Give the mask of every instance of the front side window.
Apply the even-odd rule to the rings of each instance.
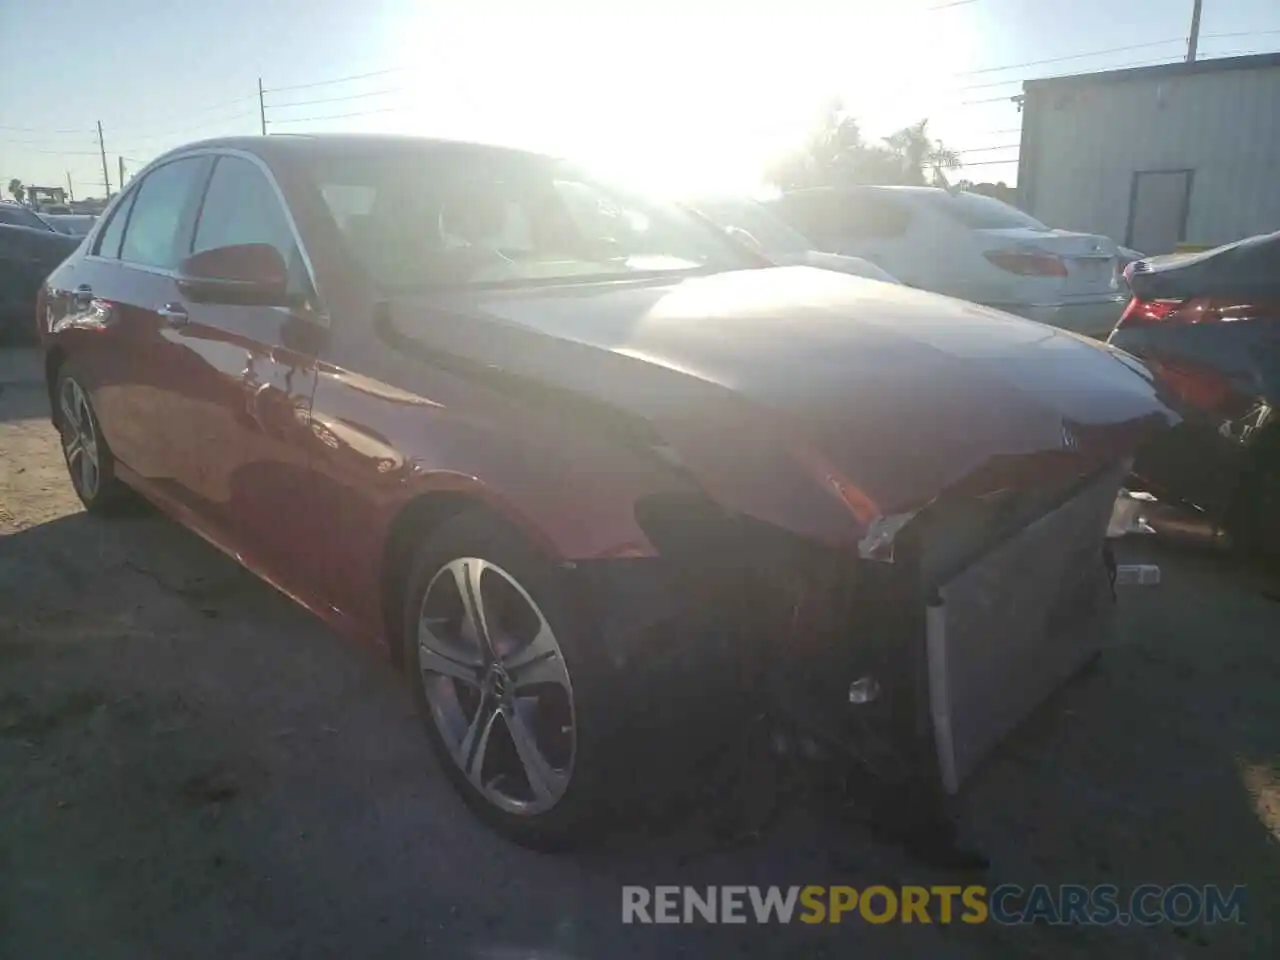
[[[226,246],[259,243],[273,245],[287,262],[294,247],[293,234],[280,200],[267,177],[256,165],[239,157],[223,156],[218,158],[204,199],[194,237],[193,253]]]
[[[149,173],[138,188],[120,249],[120,259],[135,264],[173,270],[185,254],[180,248],[179,233],[188,206],[199,186],[206,164],[204,157],[190,157],[170,162]]]
[[[308,159],[309,173],[352,255],[383,289],[406,291],[437,286],[503,284],[739,269],[756,263],[710,225],[675,204],[657,202],[595,178],[563,162],[527,154],[495,150],[417,145],[409,148],[321,153]]]

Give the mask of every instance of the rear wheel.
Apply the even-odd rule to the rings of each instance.
[[[434,750],[453,785],[479,818],[518,843],[537,848],[563,848],[593,835],[606,808],[605,742],[607,673],[594,662],[585,622],[559,569],[506,527],[482,514],[467,514],[447,522],[418,551],[410,577],[405,613],[406,661],[416,699]]]
[[[58,373],[55,395],[57,406],[55,414],[65,460],[74,489],[88,511],[103,515],[119,514],[132,501],[131,490],[115,476],[115,460],[104,440],[88,392],[65,365]]]

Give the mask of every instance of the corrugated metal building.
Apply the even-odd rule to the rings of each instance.
[[[1211,246],[1280,228],[1280,53],[1147,67],[1031,81],[1024,84],[1023,123],[1018,179],[1019,206],[1052,226],[1103,234],[1147,254],[1170,253],[1179,242]]]

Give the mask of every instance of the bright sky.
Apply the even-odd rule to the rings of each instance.
[[[113,187],[119,155],[131,171],[170,147],[206,136],[259,132],[257,82],[264,79],[269,131],[393,131],[511,143],[548,150],[601,165],[645,184],[671,190],[755,187],[764,163],[803,136],[824,100],[839,95],[872,137],[927,117],[934,135],[962,152],[968,179],[1015,181],[1020,116],[1011,101],[1023,79],[1168,61],[1184,55],[1192,0],[650,0],[452,0],[42,0],[38,7],[0,0],[0,190],[14,177],[41,185],[64,184],[69,174],[78,197],[103,194],[95,125],[101,119]],[[1275,0],[1204,0],[1201,58],[1280,50],[1280,3]]]

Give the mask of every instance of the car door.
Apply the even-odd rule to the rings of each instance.
[[[171,498],[189,477],[190,468],[180,442],[182,414],[161,399],[173,394],[181,372],[174,369],[166,334],[170,321],[166,309],[179,299],[175,273],[180,257],[179,238],[187,232],[207,166],[207,157],[185,156],[164,163],[146,172],[115,205],[73,275],[58,299],[67,303],[66,312],[96,316],[101,323],[81,337],[73,358],[89,381],[104,436],[116,458],[155,492]]]
[[[327,338],[327,319],[317,306],[313,283],[294,224],[266,165],[246,154],[217,154],[191,234],[190,254],[241,244],[270,244],[290,267],[290,288],[297,305],[289,307],[224,304],[181,299],[183,317],[170,336],[182,354],[176,365],[188,373],[184,393],[199,396],[204,407],[193,421],[189,441],[198,451],[198,470],[192,492],[243,560],[283,585],[304,581],[309,560],[301,546],[313,518],[307,510],[309,416],[320,350]]]

